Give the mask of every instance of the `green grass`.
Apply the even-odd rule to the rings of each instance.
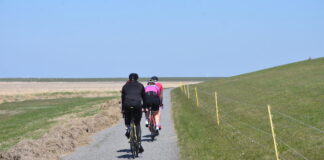
[[[182,159],[255,159],[275,159],[274,150],[267,108],[267,103],[272,106],[273,120],[277,137],[278,147],[281,159],[292,160],[306,159],[313,160],[324,160],[324,58],[320,58],[286,65],[228,78],[224,78],[195,85],[190,85],[191,97],[189,101],[179,88],[175,89],[172,94],[173,98],[174,114],[181,150]],[[215,107],[214,92],[217,91],[218,95],[220,111],[221,124],[217,127],[215,115]],[[195,106],[194,87],[197,87],[201,105],[199,108]]]
[[[56,123],[53,119],[64,115],[71,114],[80,114],[80,116],[87,116],[92,115],[99,112],[98,107],[92,107],[96,104],[102,103],[105,101],[116,97],[85,98],[78,97],[78,98],[51,99],[47,100],[31,100],[20,102],[16,102],[0,104],[0,150],[6,150],[12,146],[17,143],[22,139],[27,138],[38,138],[48,130],[52,125]]]

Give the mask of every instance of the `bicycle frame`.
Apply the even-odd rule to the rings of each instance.
[[[158,131],[156,129],[156,124],[155,117],[154,117],[156,113],[153,113],[155,112],[151,110],[151,108],[150,106],[148,110],[149,118],[149,129],[151,133],[151,139],[153,142],[156,135],[157,137]]]

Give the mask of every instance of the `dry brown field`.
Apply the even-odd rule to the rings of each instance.
[[[25,100],[36,99],[63,98],[76,97],[102,97],[107,96],[118,95],[121,89],[125,82],[120,81],[118,82],[0,82],[0,103],[7,102],[21,101]],[[178,87],[182,83],[174,81],[175,82],[169,81],[165,82],[161,82],[164,86],[164,88]],[[193,81],[189,82],[181,82],[184,84],[189,84],[200,83],[197,81]],[[146,83],[142,82],[144,84]]]

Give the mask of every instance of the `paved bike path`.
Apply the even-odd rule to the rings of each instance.
[[[123,121],[109,128],[98,133],[92,137],[92,141],[89,145],[78,148],[76,152],[73,153],[62,158],[64,160],[112,160],[131,159],[131,155],[128,141],[124,135],[125,129]],[[179,149],[177,143],[177,137],[174,126],[171,114],[171,97],[170,95],[171,89],[165,89],[164,94],[164,108],[162,111],[161,119],[162,129],[159,135],[154,142],[151,142],[149,137],[150,133],[147,127],[145,127],[144,114],[142,120],[141,124],[142,130],[142,145],[145,151],[141,154],[139,156],[137,159],[144,160],[179,160]]]

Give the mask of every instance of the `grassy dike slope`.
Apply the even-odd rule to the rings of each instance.
[[[220,79],[203,83],[196,85],[190,85],[190,99],[183,93],[180,88],[175,89],[172,93],[174,117],[180,145],[182,159],[231,159],[236,160],[240,159],[273,160],[275,156],[273,143],[267,108],[267,104],[271,105],[280,158],[284,160],[300,160],[298,159],[320,160],[324,159],[324,58],[319,58],[272,68],[260,71],[227,78]],[[220,125],[217,126],[215,115],[215,102],[214,93],[216,90],[218,94],[218,101],[220,109]],[[200,106],[196,108],[196,103],[194,93],[194,87],[197,87],[198,91]]]

